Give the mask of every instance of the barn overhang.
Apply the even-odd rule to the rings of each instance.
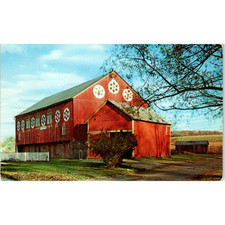
[[[118,102],[111,100],[106,100],[100,107],[96,109],[96,111],[91,114],[85,121],[85,123],[88,123],[91,118],[97,113],[107,104],[112,105],[118,109],[120,111],[127,116],[132,120],[139,121],[148,122],[158,124],[162,124],[170,126],[172,125],[171,123],[167,121],[161,116],[156,113],[152,110],[148,108],[140,107],[119,102]]]

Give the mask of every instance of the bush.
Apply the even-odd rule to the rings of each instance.
[[[133,149],[137,145],[137,141],[136,136],[130,133],[123,132],[111,133],[107,132],[102,132],[97,136],[92,138],[91,141],[91,148],[93,153],[100,156],[106,164],[108,169],[113,169],[119,163],[129,150]]]
[[[8,137],[6,137],[2,143],[1,141],[1,148],[2,152],[15,152],[15,138],[12,136]]]

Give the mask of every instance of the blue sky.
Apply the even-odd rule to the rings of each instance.
[[[79,84],[102,74],[100,68],[102,65],[104,60],[109,57],[112,45],[104,45],[94,44],[92,45],[2,45],[1,48],[1,139],[10,136],[14,136],[14,127],[15,125],[14,116],[38,101],[45,97]],[[207,120],[204,115],[196,115],[193,117],[190,112],[185,112],[184,119],[175,125],[174,128],[178,130],[182,129],[209,130],[222,130],[222,119],[212,120]],[[172,122],[174,117],[177,112],[173,112],[161,112],[162,115]]]

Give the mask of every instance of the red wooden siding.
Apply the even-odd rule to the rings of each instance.
[[[81,137],[82,135],[82,131],[78,125],[83,124],[86,119],[92,114],[108,99],[129,104],[139,106],[141,102],[143,105],[143,107],[147,107],[143,100],[140,96],[136,94],[134,90],[132,88],[133,96],[133,100],[128,102],[123,97],[123,90],[130,87],[115,73],[113,71],[111,74],[90,87],[86,90],[78,95],[74,97],[73,101],[74,113],[73,117],[74,119],[74,134],[75,139],[81,139],[85,140]],[[104,86],[105,91],[105,95],[104,97],[100,99],[95,97],[93,93],[93,89],[96,84]],[[111,93],[108,89],[108,85],[112,78],[116,79],[119,85],[119,92],[116,94]]]
[[[96,98],[93,94],[93,89],[96,84],[90,87],[85,91],[80,94],[74,98],[74,122],[77,123],[84,123],[85,120],[103,103],[108,99],[133,105],[135,105],[139,106],[141,101],[142,104],[143,102],[143,107],[147,107],[147,106],[139,95],[137,95],[132,89],[133,93],[133,100],[128,102],[124,99],[122,94],[124,89],[129,88],[127,84],[118,76],[114,73],[112,73],[112,74],[104,78],[98,82],[96,83],[99,85],[103,86],[105,90],[105,95],[104,97],[100,99]],[[108,89],[108,85],[112,78],[115,78],[119,85],[120,86],[119,91],[117,94],[112,94]]]
[[[160,124],[149,123],[140,121],[134,121],[134,133],[137,137],[138,142],[138,146],[135,149],[134,153],[134,157],[149,156],[161,157],[162,156],[169,156],[170,154],[170,126],[168,126]]]
[[[20,127],[20,129],[18,132],[16,127],[16,139],[17,145],[31,144],[40,143],[47,143],[61,141],[66,141],[71,139],[73,135],[72,132],[72,101],[71,101],[59,105],[42,110],[39,111],[34,113],[31,113],[28,115],[23,115],[16,118],[16,125],[19,120],[20,124],[23,119],[25,122],[25,127],[23,131]],[[40,126],[36,127],[36,123],[34,128],[30,127],[29,129],[26,129],[26,120],[29,115],[29,121],[33,117],[34,117],[36,121],[37,116],[37,113],[41,114],[40,115]],[[64,121],[63,116],[63,112],[67,107],[70,111],[70,117],[68,121]],[[47,124],[47,113],[50,108],[52,112],[52,123],[48,125]],[[55,117],[55,113],[58,109],[59,110],[61,115],[60,117],[60,121],[56,124]],[[41,126],[41,118],[43,114],[46,116],[46,122],[45,126]],[[65,126],[65,135],[62,135],[62,126]],[[19,138],[19,132],[20,134],[20,141]]]
[[[106,104],[95,114],[90,118],[89,123],[89,131],[98,131],[105,130],[103,131],[110,130],[131,130],[132,128],[132,122],[130,118],[115,107],[115,106]]]

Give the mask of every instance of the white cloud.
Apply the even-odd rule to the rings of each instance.
[[[85,82],[84,77],[79,76],[74,73],[51,73],[42,73],[38,75],[30,74],[21,74],[15,77],[14,78],[14,82],[7,81],[2,83],[1,94],[1,122],[5,123],[14,122],[14,116],[18,114],[24,110],[45,97],[58,92],[74,86],[81,83]]]
[[[105,47],[102,45],[93,44],[95,45],[64,45],[60,48],[56,50],[52,51],[48,54],[44,55],[42,55],[39,59],[43,61],[51,61],[58,60],[66,62],[89,63],[87,64],[101,64],[105,58],[106,54],[104,51],[105,51]]]
[[[40,59],[46,61],[56,60],[60,59],[62,55],[62,51],[60,50],[54,50],[52,51],[48,54],[41,56]]]
[[[25,50],[23,45],[6,44],[4,44],[2,45],[1,46],[1,52],[2,54],[7,52],[12,54],[15,53],[23,53]]]
[[[90,45],[90,50],[104,51],[105,49],[106,48],[102,45],[92,44],[94,45]]]
[[[101,55],[85,54],[83,55],[78,55],[70,56],[63,59],[66,61],[71,62],[75,62],[77,63],[90,65],[91,64],[99,64],[103,63],[104,59],[105,58]]]
[[[48,65],[47,64],[43,64],[42,67],[44,69],[48,68]]]

